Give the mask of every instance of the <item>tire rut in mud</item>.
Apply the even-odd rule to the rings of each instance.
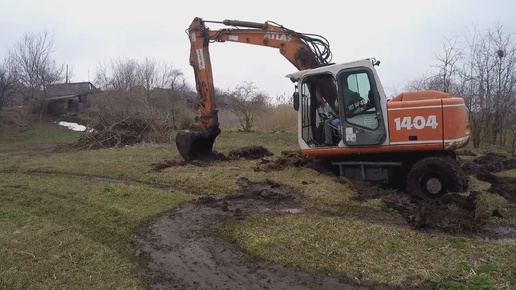
[[[220,197],[203,197],[174,211],[160,217],[153,223],[141,228],[133,238],[141,266],[138,274],[149,283],[151,289],[368,289],[335,277],[314,276],[300,270],[255,260],[242,252],[235,246],[209,234],[209,230],[220,225],[227,219],[242,218],[253,212],[282,212],[286,214],[303,210],[305,201],[299,194],[290,188],[273,182],[253,183],[246,179],[239,179],[238,182],[242,188],[242,194]],[[363,202],[370,199],[378,199],[402,216],[409,225],[419,230],[429,229],[448,233],[472,236],[483,238],[516,238],[516,227],[512,224],[505,227],[485,228],[483,223],[475,217],[478,192],[472,192],[468,195],[451,193],[438,200],[428,201],[416,199],[407,194],[366,182],[351,181],[357,192],[356,201]],[[498,178],[493,172],[516,168],[515,158],[488,154],[467,162],[463,162],[461,166],[466,174],[490,183],[491,187],[487,191],[504,197],[510,202],[515,203],[515,178]],[[302,158],[297,151],[285,151],[278,157],[271,160],[263,157],[270,156],[264,148],[249,147],[233,153],[230,158],[221,155],[220,161],[235,159],[262,159],[253,170],[266,172],[282,170],[291,167],[311,168],[324,174],[334,175],[325,163],[316,159]],[[160,164],[152,164],[158,172],[168,167],[186,165],[186,163],[170,161]],[[199,163],[198,166],[209,166],[209,163]]]
[[[136,254],[141,264],[139,274],[149,285],[151,289],[323,289],[369,289],[345,281],[336,277],[318,276],[293,268],[256,260],[242,252],[233,245],[209,234],[210,229],[221,225],[225,220],[233,218],[242,218],[251,213],[258,212],[274,212],[287,214],[302,211],[306,201],[292,188],[272,182],[254,183],[244,178],[237,180],[242,189],[242,194],[220,197],[201,197],[196,202],[187,204],[174,211],[161,216],[150,224],[143,227],[133,235],[133,243],[138,250]]]
[[[516,239],[516,228],[514,224],[501,222],[497,225],[486,222],[486,218],[479,218],[477,214],[478,200],[480,192],[472,191],[467,195],[456,193],[448,193],[438,199],[432,200],[421,200],[410,195],[367,182],[351,181],[358,193],[354,200],[361,202],[371,199],[378,199],[401,215],[409,225],[418,230],[434,230],[452,234],[458,234],[481,238],[497,239],[508,238]],[[461,167],[466,176],[473,176],[480,180],[490,183],[490,187],[485,192],[502,196],[510,203],[516,203],[516,178],[506,177],[498,177],[495,173],[516,168],[516,159],[505,155],[492,153],[481,156],[469,161],[461,162]],[[500,209],[494,208],[491,215],[504,219],[504,213]]]

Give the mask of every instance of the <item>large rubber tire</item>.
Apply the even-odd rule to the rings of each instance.
[[[427,157],[416,162],[412,167],[407,175],[406,188],[407,193],[419,198],[429,200],[437,199],[449,192],[464,192],[467,187],[465,176],[457,162],[449,157]],[[436,186],[433,190],[429,188],[432,181]]]

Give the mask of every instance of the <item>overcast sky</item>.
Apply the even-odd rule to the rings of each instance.
[[[345,62],[374,56],[382,62],[378,70],[384,86],[388,92],[401,91],[406,82],[420,76],[436,63],[435,54],[441,52],[444,38],[467,34],[475,26],[482,29],[492,28],[498,24],[503,24],[506,34],[516,33],[516,0],[444,0],[422,1],[410,0],[346,1],[297,1],[293,2],[264,0],[256,1],[218,1],[212,0],[182,1],[162,0],[129,1],[91,0],[87,1],[59,0],[0,0],[0,59],[4,58],[6,51],[27,32],[41,32],[46,29],[54,35],[57,50],[54,56],[57,62],[72,66],[75,76],[74,81],[93,81],[98,63],[124,58],[142,59],[146,57],[168,62],[183,72],[189,84],[194,85],[193,72],[189,64],[189,41],[185,32],[194,17],[220,21],[226,19],[260,22],[271,20],[295,31],[322,35],[329,40],[334,62]],[[210,46],[215,86],[222,89],[232,88],[246,81],[251,81],[272,97],[293,92],[293,84],[284,76],[296,70],[276,49],[235,43],[215,43]],[[212,29],[220,26],[208,25]]]

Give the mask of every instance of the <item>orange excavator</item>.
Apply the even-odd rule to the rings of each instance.
[[[459,165],[455,150],[465,146],[469,141],[469,127],[467,110],[463,99],[441,91],[423,91],[405,92],[391,99],[387,98],[376,70],[380,62],[374,58],[364,59],[340,64],[330,63],[332,55],[328,41],[322,36],[297,32],[271,21],[260,23],[234,20],[208,21],[196,17],[187,30],[191,44],[190,63],[194,70],[200,115],[188,131],[179,132],[176,137],[177,148],[185,161],[214,158],[213,147],[216,138],[221,132],[214,100],[215,92],[209,50],[209,43],[230,41],[277,48],[282,55],[296,67],[297,71],[286,76],[294,83],[293,106],[298,113],[298,141],[302,156],[316,157],[327,161],[342,176],[385,183],[396,183],[415,196],[428,199],[438,198],[447,192],[464,192],[467,188],[467,180]],[[222,24],[229,27],[213,30],[207,28],[206,23]]]
[[[258,23],[232,20],[216,21],[207,21],[197,17],[192,22],[187,31],[191,43],[190,56],[190,64],[194,69],[196,88],[199,99],[198,107],[200,114],[192,125],[189,131],[179,132],[176,138],[176,145],[184,160],[209,159],[213,158],[213,145],[216,138],[221,132],[218,120],[218,112],[215,106],[215,91],[209,49],[209,44],[213,42],[221,42],[230,41],[278,48],[281,54],[299,70],[314,68],[327,63],[327,59],[331,56],[327,42],[323,39],[314,38],[309,35],[299,34],[274,23]],[[210,30],[205,23],[217,23],[235,27],[230,29]],[[312,49],[322,47],[326,50],[316,54]],[[246,27],[247,29],[235,28],[237,27]]]

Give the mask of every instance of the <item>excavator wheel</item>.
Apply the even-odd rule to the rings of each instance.
[[[429,200],[437,199],[449,192],[464,192],[468,186],[463,183],[465,182],[464,175],[461,168],[454,160],[449,157],[427,157],[416,162],[412,167],[407,175],[406,188],[406,192],[418,198]]]
[[[202,160],[200,161],[212,160],[216,159],[218,155],[213,152],[213,145],[217,137],[221,132],[220,128],[215,128],[210,130],[200,129],[195,130],[191,131],[182,131],[177,134],[175,140],[178,151],[185,161]]]

